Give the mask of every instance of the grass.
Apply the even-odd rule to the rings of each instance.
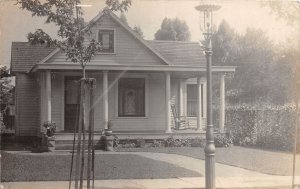
[[[2,171],[1,179],[3,182],[20,181],[64,181],[69,180],[71,154],[69,153],[62,154],[48,153],[37,154],[29,153],[19,153],[3,152],[1,160],[1,173]],[[97,154],[95,161],[96,168],[95,169],[95,179],[130,179],[134,178],[139,179],[172,178],[179,177],[198,177],[202,175],[193,171],[178,167],[168,163],[157,161],[136,155],[130,154]]]
[[[277,152],[272,151],[241,147],[234,146],[229,148],[217,148],[216,153],[216,162],[243,168],[269,174],[289,176],[292,175],[292,166],[293,158],[291,153]],[[119,149],[119,151],[140,151],[166,153],[177,154],[191,157],[199,159],[205,159],[205,156],[203,148],[193,147],[182,147],[178,148],[174,147],[175,148],[139,148]],[[298,153],[296,161],[297,162],[296,167],[297,173],[300,177],[300,156]]]

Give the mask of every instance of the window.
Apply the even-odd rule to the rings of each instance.
[[[187,116],[190,117],[194,117],[198,116],[198,94],[197,85],[195,84],[188,84],[187,87]]]
[[[98,34],[98,42],[101,43],[102,47],[102,48],[101,52],[106,53],[114,53],[114,30],[100,30]]]
[[[122,78],[119,80],[118,87],[118,113],[119,117],[145,117],[145,78]]]

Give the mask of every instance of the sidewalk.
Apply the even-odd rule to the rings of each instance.
[[[252,171],[237,167],[216,163],[216,187],[221,188],[236,188],[259,187],[289,186],[291,186],[292,180],[292,176],[278,176],[265,174]],[[123,189],[125,188],[130,189],[152,189],[156,188],[165,189],[179,189],[183,188],[188,189],[204,188],[205,184],[205,177],[177,177],[179,178],[159,179],[126,179],[104,180],[99,180],[95,181],[95,189]],[[195,171],[204,175],[205,171],[205,161],[203,160],[193,158],[179,155],[159,153],[139,152],[107,152],[105,153],[118,154],[133,154],[155,160],[170,163],[176,166]],[[48,181],[46,182],[17,182],[1,183],[4,189],[68,189],[69,181]],[[297,176],[296,183],[300,185],[300,176]]]
[[[95,181],[95,189],[155,189],[179,189],[183,188],[188,189],[204,188],[205,184],[204,177],[187,177],[183,178],[159,179],[135,179],[113,180],[99,180]],[[287,186],[291,186],[291,176],[271,176],[267,177],[216,177],[216,188],[236,188],[259,187]],[[47,182],[21,182],[1,183],[3,187],[0,186],[1,189],[67,189],[69,185],[68,181],[49,181]],[[298,184],[300,180],[298,176]],[[74,185],[74,182],[71,184]],[[86,183],[83,185],[86,186]]]

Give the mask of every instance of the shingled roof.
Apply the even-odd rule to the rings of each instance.
[[[205,57],[202,50],[200,46],[197,42],[188,42],[166,41],[145,41],[166,59],[167,59],[170,64],[170,66],[174,65],[191,66],[205,66]],[[12,73],[19,72],[29,72],[35,64],[39,62],[57,48],[55,47],[47,47],[39,45],[31,45],[27,42],[13,42],[11,50],[11,69]]]
[[[171,41],[158,41],[152,40],[154,41],[148,41],[149,44],[154,48],[165,58],[173,65],[195,66],[204,66],[205,64],[205,55],[204,57],[203,51],[199,43],[195,42],[191,42]]]
[[[52,52],[52,51],[56,49],[56,47],[48,47],[40,45],[31,45],[27,42],[12,42],[11,53],[11,71],[12,73],[19,72],[29,72],[34,65],[39,62]]]

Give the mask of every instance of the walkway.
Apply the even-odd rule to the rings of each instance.
[[[216,163],[216,186],[219,188],[228,188],[259,187],[286,186],[291,186],[292,176],[275,176],[256,172],[236,167]],[[139,189],[152,189],[156,188],[167,189],[174,188],[172,189],[188,188],[192,189],[200,188],[204,188],[205,182],[205,177],[186,177],[182,178],[158,179],[135,179],[101,180],[95,181],[95,189],[112,189],[116,188]],[[170,163],[174,165],[198,172],[204,175],[205,171],[205,164],[204,160],[201,160],[179,155],[159,153],[139,152],[108,152],[114,154],[134,154],[151,159]],[[68,188],[68,182],[64,181],[53,181],[51,182],[20,182],[2,183],[4,189],[41,189],[39,188],[48,189],[64,189]],[[297,177],[295,182],[300,184],[300,177]]]

